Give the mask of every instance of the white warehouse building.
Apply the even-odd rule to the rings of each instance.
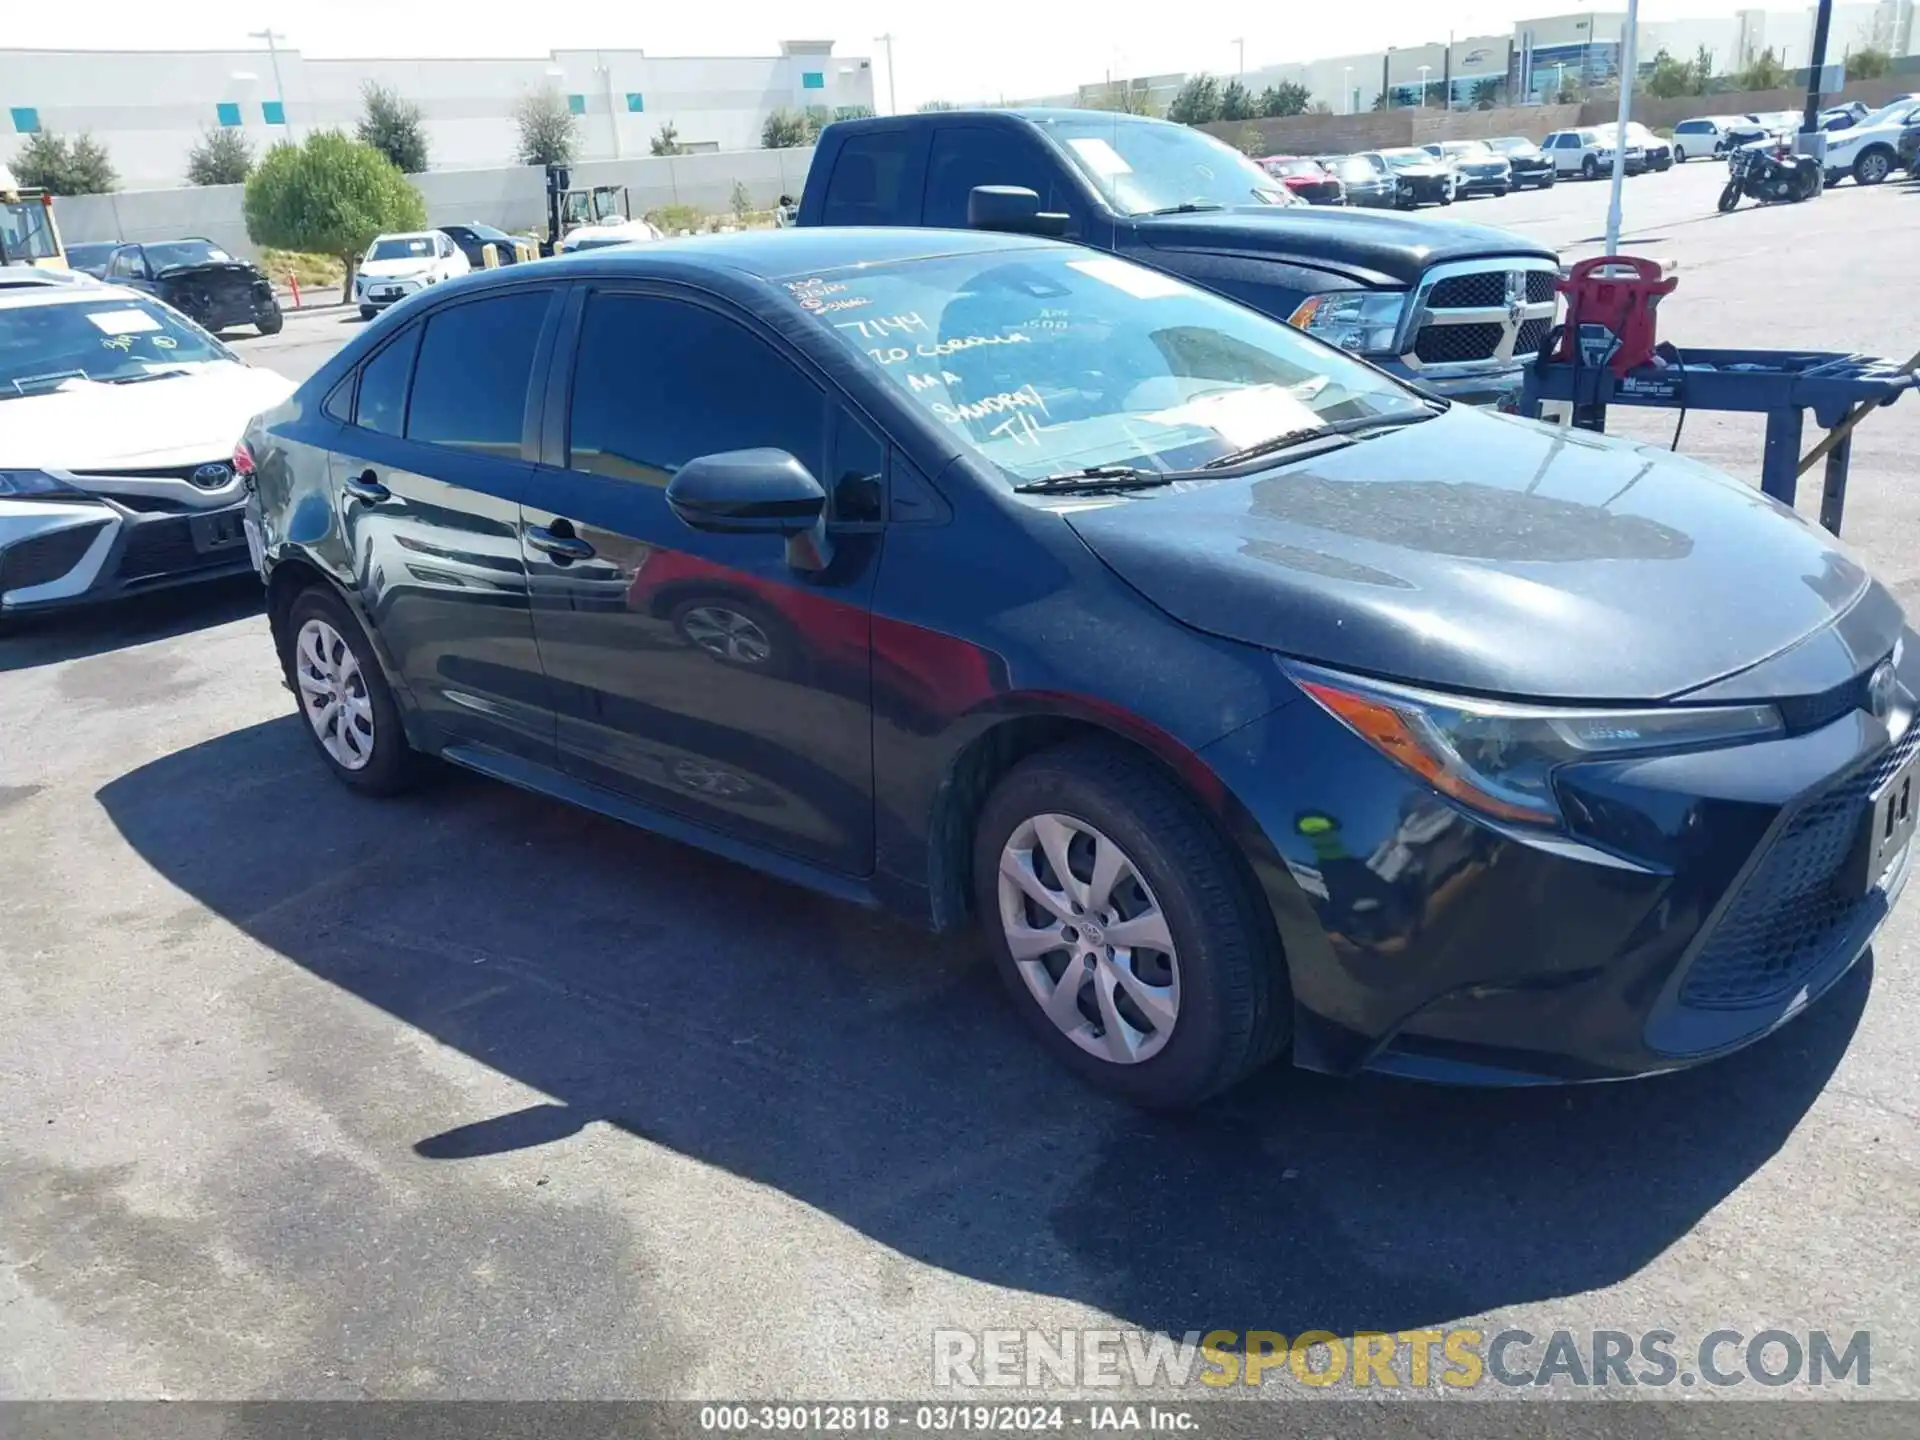
[[[635,50],[554,50],[547,57],[519,59],[322,59],[291,50],[156,52],[0,49],[0,161],[8,160],[31,133],[90,134],[107,148],[124,189],[165,188],[184,184],[188,152],[208,129],[240,128],[261,152],[270,144],[320,128],[352,129],[363,110],[363,89],[369,82],[386,86],[422,108],[432,169],[505,166],[516,162],[515,106],[525,95],[551,88],[579,118],[580,161],[645,155],[663,125],[673,125],[682,144],[696,150],[757,149],[766,116],[780,109],[841,111],[874,105],[870,59],[834,56],[832,41],[792,40],[768,57],[663,58]]]

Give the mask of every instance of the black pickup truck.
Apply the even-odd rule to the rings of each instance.
[[[1106,112],[1030,109],[934,112],[833,123],[823,131],[809,170],[796,224],[1003,229],[1062,236],[1186,279],[1313,333],[1439,395],[1478,404],[1506,404],[1517,394],[1522,366],[1539,350],[1554,319],[1558,257],[1552,250],[1509,232],[1451,221],[1291,204],[1280,183],[1232,148],[1189,126]]]

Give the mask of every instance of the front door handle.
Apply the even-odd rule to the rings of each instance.
[[[368,469],[344,482],[343,488],[349,496],[369,504],[378,504],[391,498],[391,492],[380,482],[372,469]]]
[[[552,557],[556,564],[565,564],[577,560],[593,559],[597,552],[590,543],[571,533],[571,528],[563,519],[555,522],[555,526],[567,526],[567,533],[545,527],[530,527],[525,533],[527,544]]]

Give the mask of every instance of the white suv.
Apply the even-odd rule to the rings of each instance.
[[[1587,179],[1596,179],[1610,171],[1613,163],[1613,146],[1610,134],[1590,127],[1551,133],[1541,144],[1541,149],[1552,158],[1558,175],[1579,175]],[[1634,174],[1644,168],[1644,155],[1636,145],[1627,149],[1627,169]]]
[[[1920,102],[1908,95],[1869,115],[1850,128],[1828,134],[1826,142],[1826,184],[1833,185],[1850,174],[1860,185],[1873,185],[1885,180],[1899,165],[1898,146],[1901,135],[1907,127],[1920,122]]]
[[[353,290],[363,319],[371,319],[381,309],[433,284],[469,273],[472,264],[449,236],[439,230],[381,235],[375,239],[362,259]]]

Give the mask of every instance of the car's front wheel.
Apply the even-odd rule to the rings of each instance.
[[[1677,145],[1674,147],[1672,159],[1675,164],[1685,164],[1687,160],[1687,155],[1684,146]]]
[[[359,308],[359,312],[360,318],[364,321],[370,321],[374,319],[378,312],[375,306],[362,304]]]
[[[1892,156],[1884,148],[1873,148],[1858,157],[1852,169],[1855,182],[1863,186],[1875,185],[1884,181],[1892,170]]]
[[[1040,752],[1011,769],[990,794],[975,834],[975,904],[1003,979],[1025,1019],[1055,1055],[1093,1084],[1151,1109],[1188,1107],[1247,1076],[1277,1054],[1289,1034],[1291,998],[1271,925],[1227,842],[1192,799],[1150,761],[1106,742],[1085,740]]]
[[[415,779],[419,758],[406,739],[394,698],[367,637],[349,608],[332,591],[316,586],[300,594],[291,605],[284,631],[282,662],[313,743],[336,778],[354,789],[377,795],[398,793]]]
[[[1599,164],[1595,156],[1589,155],[1584,158],[1581,167],[1581,174],[1589,181],[1594,180],[1599,175]]]

